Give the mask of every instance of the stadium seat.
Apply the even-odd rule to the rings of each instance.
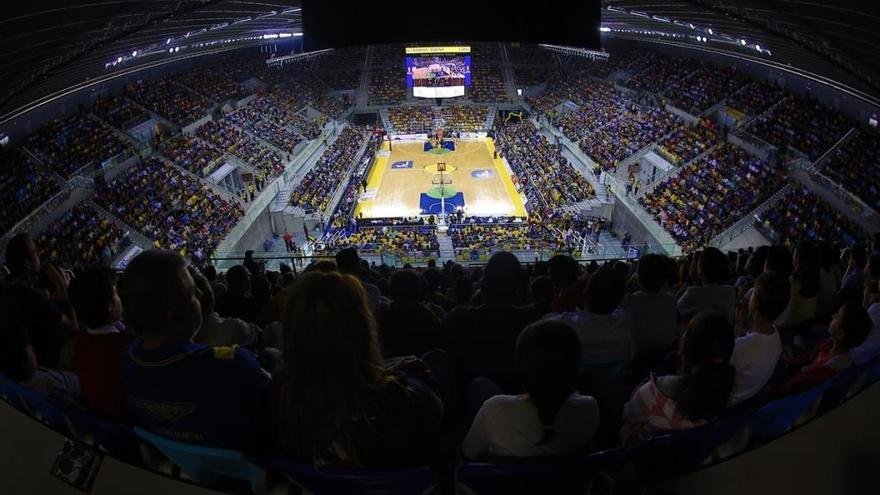
[[[149,432],[136,426],[133,432],[158,449],[183,471],[192,480],[202,485],[227,491],[245,491],[249,490],[260,494],[264,478],[264,470],[257,464],[242,452],[233,450],[201,446],[177,442]]]
[[[779,399],[765,405],[755,412],[749,425],[749,441],[751,446],[758,446],[778,437],[812,417],[816,409],[814,407],[823,394],[832,384],[832,380],[828,380],[823,383],[811,389],[796,395]]]
[[[75,437],[67,412],[70,407],[62,401],[31,389],[20,384],[16,384],[18,389],[16,393],[21,401],[22,410],[26,413],[60,434],[69,437]]]
[[[689,472],[701,466],[729,456],[729,452],[720,453],[719,448],[734,437],[750,420],[751,414],[740,414],[729,418],[718,420],[700,427],[654,436],[632,447],[627,454],[628,460],[635,471],[637,478],[641,481],[659,481]]]
[[[291,484],[315,494],[328,495],[372,495],[385,494],[418,495],[429,493],[435,487],[437,480],[436,474],[430,468],[422,467],[391,469],[361,469],[317,468],[309,464],[298,462],[285,458],[270,458],[265,461],[265,466],[273,474],[280,474]]]
[[[4,401],[8,403],[13,407],[24,412],[24,406],[23,401],[18,392],[22,386],[11,379],[0,373],[0,396]]]
[[[828,388],[822,395],[816,414],[820,415],[824,414],[844,402],[848,399],[863,387],[867,373],[867,365],[850,368],[842,372],[830,379],[831,383]]]
[[[131,427],[98,416],[86,411],[70,411],[69,416],[73,432],[80,441],[98,448],[115,458],[134,465],[145,465],[143,451],[144,444],[140,437],[134,433]]]
[[[580,457],[565,459],[531,459],[490,462],[474,462],[464,463],[457,471],[456,478],[458,486],[467,492],[476,495],[503,493],[508,495],[544,493],[551,494],[578,494],[586,492],[591,482],[600,475],[621,465],[624,458],[624,450],[619,448]]]

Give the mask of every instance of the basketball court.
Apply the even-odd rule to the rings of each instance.
[[[438,214],[444,207],[447,214],[462,206],[468,215],[491,216],[526,216],[524,205],[502,160],[493,158],[494,145],[491,139],[455,140],[455,151],[439,148],[424,151],[424,141],[395,141],[389,154],[387,142],[383,144],[368,178],[367,191],[360,195],[355,214],[363,214],[363,218],[408,217],[425,214]]]

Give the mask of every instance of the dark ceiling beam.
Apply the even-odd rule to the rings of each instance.
[[[825,50],[820,48],[819,44],[811,40],[805,40],[794,30],[786,32],[775,27],[771,18],[756,16],[749,16],[747,7],[742,8],[732,5],[727,5],[717,0],[683,0],[689,4],[730,17],[744,24],[758,28],[767,33],[785,40],[795,45],[799,48],[822,58],[865,83],[873,90],[880,93],[880,85],[877,80],[867,75],[845,60],[833,49]]]
[[[116,35],[108,33],[112,28],[105,30],[105,36],[93,38],[81,48],[75,48],[73,52],[68,52],[55,61],[44,65],[11,91],[5,95],[0,104],[0,108],[20,94],[54,73],[82,59],[102,47],[119,41],[142,30],[148,26],[169,20],[178,15],[184,15],[196,12],[210,6],[227,0],[211,0],[182,8],[183,1],[180,0],[175,8],[166,14],[155,17],[151,16],[152,12],[146,12],[145,19],[139,23],[134,23],[122,28]]]

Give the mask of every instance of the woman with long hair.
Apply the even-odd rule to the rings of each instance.
[[[354,276],[331,272],[325,273],[313,271],[299,278],[289,291],[284,322],[283,365],[277,376],[277,405],[278,439],[282,450],[293,457],[319,465],[366,466],[421,464],[431,455],[436,455],[443,404],[424,383],[401,372],[402,365],[390,370],[383,362],[377,337],[376,324],[360,282]],[[412,369],[412,361],[404,361]]]
[[[572,327],[558,321],[547,320],[534,323],[524,328],[516,341],[516,362],[525,386],[525,393],[520,395],[497,395],[486,401],[480,409],[463,443],[463,450],[466,457],[473,459],[488,455],[504,457],[528,457],[579,454],[586,451],[599,423],[598,405],[593,397],[580,395],[575,389],[580,365],[580,343]]]
[[[734,334],[732,326],[720,312],[700,312],[693,318],[680,341],[679,352],[681,359],[681,368],[677,375],[657,377],[653,375],[635,391],[629,402],[624,406],[623,421],[620,437],[623,444],[630,444],[664,431],[690,428],[704,424],[714,419],[724,410],[730,399],[733,389],[736,370],[729,362],[734,346]]]

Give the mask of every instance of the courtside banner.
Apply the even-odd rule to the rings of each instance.
[[[407,55],[430,54],[454,54],[471,53],[471,47],[457,46],[447,46],[445,47],[407,47],[405,52]]]

